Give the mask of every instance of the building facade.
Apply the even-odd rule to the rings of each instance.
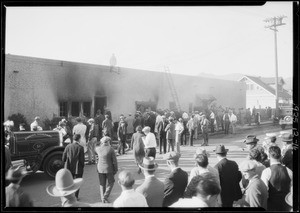
[[[106,66],[29,57],[13,55],[7,54],[5,61],[5,80],[4,115],[6,119],[10,114],[20,113],[24,115],[29,123],[35,116],[39,116],[43,119],[51,119],[58,116],[79,116],[84,115],[88,117],[93,117],[98,109],[108,109],[112,112],[113,120],[117,120],[120,114],[134,113],[139,108],[143,105],[147,106],[151,106],[152,110],[161,109],[170,109],[174,104],[166,77],[166,73],[117,67]],[[173,79],[179,99],[182,110],[190,112],[199,105],[199,99],[211,96],[215,98],[218,104],[224,107],[241,108],[246,106],[246,88],[244,84],[240,82],[228,81],[183,75],[172,74]]]

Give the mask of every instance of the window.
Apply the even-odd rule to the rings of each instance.
[[[59,105],[59,116],[62,117],[62,116],[67,117],[68,111],[68,102],[60,102]]]
[[[78,102],[72,102],[71,109],[71,115],[74,116],[79,116],[80,110],[80,103]]]
[[[91,102],[83,102],[83,113],[86,117],[90,117],[91,115]]]

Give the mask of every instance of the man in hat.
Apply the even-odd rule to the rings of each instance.
[[[215,167],[218,171],[220,180],[221,189],[221,197],[222,207],[232,207],[233,203],[233,201],[235,201],[241,198],[242,194],[239,183],[242,177],[241,172],[239,171],[237,163],[235,161],[229,160],[226,157],[228,150],[227,148],[226,150],[224,145],[218,145],[216,148],[215,152],[217,156],[218,162],[215,166]]]
[[[169,123],[166,127],[165,129],[166,133],[167,147],[167,152],[170,152],[170,147],[172,152],[173,150],[174,152],[174,148],[175,134],[176,133],[175,130],[174,118],[173,117],[169,117]]]
[[[269,149],[270,167],[265,169],[262,173],[261,178],[263,182],[264,182],[268,189],[268,211],[288,211],[289,208],[285,201],[285,197],[289,192],[292,185],[293,177],[293,173],[290,169],[285,166],[281,164],[281,151],[279,147],[275,146],[271,146]]]
[[[80,141],[81,135],[76,133],[73,137],[73,143],[67,145],[63,153],[62,160],[64,163],[64,167],[70,171],[73,176],[74,180],[76,178],[82,178],[84,170],[84,165],[85,159],[84,154],[84,150],[79,141]],[[79,191],[78,189],[75,194],[75,195],[78,200]]]
[[[190,119],[187,123],[187,128],[189,132],[189,145],[192,146],[193,146],[193,139],[195,131],[196,126],[197,127],[195,122],[194,121],[194,114],[193,116],[192,114]]]
[[[79,117],[78,117],[75,119],[77,123],[73,128],[73,135],[78,134],[80,134],[80,141],[79,141],[81,146],[84,148],[84,154],[87,150],[86,141],[86,137],[85,135],[87,130],[87,126],[84,124],[83,123],[81,118]]]
[[[118,123],[117,135],[119,143],[118,146],[117,150],[119,155],[124,154],[125,154],[126,141],[127,137],[127,123],[125,122],[125,118],[122,114],[120,117],[119,125]]]
[[[236,204],[241,207],[261,207],[267,210],[267,206],[268,192],[267,188],[264,183],[259,177],[256,171],[257,165],[254,161],[250,160],[245,160],[240,164],[239,169],[242,173],[245,179],[249,181],[249,183],[244,192],[244,197],[239,200],[234,204]]]
[[[282,163],[291,170],[293,171],[293,148],[292,144],[293,140],[293,135],[289,133],[286,133],[282,135],[282,140],[283,144],[282,151]]]
[[[165,129],[168,124],[166,118],[166,116],[165,115],[161,115],[162,119],[158,122],[157,129],[157,136],[159,144],[160,153],[161,155],[163,150],[163,153],[166,153],[166,133]]]
[[[96,115],[94,119],[95,127],[96,128],[98,129],[98,133],[99,133],[97,136],[97,141],[99,141],[101,139],[102,135],[102,124],[105,118],[104,118],[103,114],[102,114],[100,109],[98,109]]]
[[[6,180],[10,182],[10,183],[5,189],[6,195],[5,193],[6,205],[5,207],[33,207],[33,203],[28,194],[24,192],[20,186],[21,182],[23,178],[27,173],[26,169],[20,166],[16,168],[10,167],[6,174]]]
[[[47,193],[51,196],[56,197],[60,197],[61,199],[62,207],[90,207],[90,205],[86,203],[80,202],[76,199],[75,192],[79,191],[79,189],[83,182],[83,178],[79,178],[73,179],[71,172],[67,169],[64,168],[59,170],[56,174],[55,179],[55,184],[52,184],[47,187]]]
[[[131,139],[132,136],[135,131],[133,126],[134,118],[133,118],[131,113],[129,113],[127,119],[126,117],[125,121],[127,124],[127,138]]]
[[[142,137],[143,142],[145,146],[146,151],[145,152],[145,157],[150,157],[151,155],[154,159],[156,155],[156,148],[157,144],[156,143],[156,139],[154,133],[150,132],[150,127],[146,126],[147,127],[144,127],[142,131],[143,131],[146,136],[144,137]]]
[[[203,146],[208,146],[208,134],[209,120],[207,119],[205,114],[204,113],[203,118],[201,122],[201,128],[204,142],[203,140],[203,143],[200,145]]]
[[[34,120],[30,125],[31,132],[32,131],[42,131],[43,130],[41,126],[40,125],[40,117],[38,116],[36,116]]]
[[[97,128],[95,126],[95,120],[92,118],[88,120],[88,124],[90,125],[88,137],[88,165],[95,164],[96,159],[95,154],[95,150],[94,152],[95,146],[95,144],[97,141],[98,136],[99,132]]]
[[[229,134],[230,119],[230,117],[227,110],[226,110],[224,115],[223,116],[223,120],[225,132],[225,134]]]
[[[135,181],[132,174],[128,171],[121,171],[118,176],[118,182],[121,187],[122,191],[121,195],[114,201],[113,206],[114,207],[148,207],[147,201],[146,200],[144,196],[140,193],[136,192],[133,188]]]
[[[244,141],[244,142],[246,146],[246,150],[251,151],[249,150],[256,149],[260,152],[261,156],[260,155],[261,159],[260,162],[264,161],[263,160],[263,158],[265,154],[263,147],[262,147],[258,145],[257,146],[257,142],[260,140],[256,138],[256,135],[248,135]]]
[[[107,136],[105,136],[99,141],[101,142],[100,146],[96,146],[95,151],[96,152],[98,156],[98,160],[97,169],[99,178],[100,186],[100,193],[101,199],[103,203],[108,203],[108,198],[114,185],[115,180],[114,177],[118,170],[117,158],[116,157],[114,149],[110,146],[111,138]]]
[[[187,190],[192,191],[193,191],[193,196],[190,198],[183,198],[178,200],[177,202],[170,206],[171,207],[197,208],[206,207],[219,207],[218,202],[218,194],[219,196],[221,190],[220,185],[216,178],[212,173],[208,172],[201,175],[195,176],[187,186]]]
[[[173,151],[164,155],[164,159],[166,160],[167,164],[171,171],[171,172],[166,178],[164,182],[164,194],[163,207],[167,207],[178,201],[179,198],[183,198],[184,192],[188,182],[188,176],[187,172],[186,172],[180,168],[178,164],[181,154]]]
[[[136,191],[144,195],[147,201],[149,207],[162,207],[164,195],[164,186],[163,182],[162,182],[156,178],[154,174],[156,169],[158,166],[155,162],[153,157],[144,157],[142,165],[139,165],[145,177],[145,182],[144,180],[143,184],[136,188]]]

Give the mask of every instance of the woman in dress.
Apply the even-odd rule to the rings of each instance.
[[[131,140],[131,149],[133,149],[134,158],[136,163],[138,167],[138,174],[142,173],[141,172],[141,170],[139,166],[138,165],[142,163],[143,159],[145,156],[144,144],[142,139],[142,136],[144,136],[144,134],[142,132],[142,126],[140,126],[140,125],[136,127],[136,133],[133,134]]]

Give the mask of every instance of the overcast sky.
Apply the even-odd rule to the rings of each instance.
[[[293,37],[292,2],[269,2],[263,6],[223,7],[219,6],[207,7],[74,7],[8,7],[6,19],[6,53],[27,56],[104,65],[109,65],[110,56],[114,53],[117,59],[117,66],[156,71],[163,71],[164,66],[169,66],[172,73],[178,73],[190,75],[197,75],[201,73],[207,73],[217,75],[236,73],[268,77],[275,76],[275,57],[274,32],[266,27],[264,20],[271,17],[285,15],[284,21],[285,25],[279,27],[277,36],[279,76],[292,77],[293,69]]]

